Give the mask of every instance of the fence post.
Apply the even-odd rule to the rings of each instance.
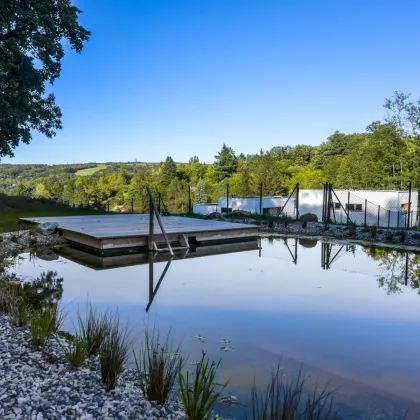
[[[227,201],[226,199],[227,205],[227,217],[229,214],[229,184],[226,184],[226,193]]]
[[[327,205],[327,222],[329,223],[331,219],[331,183],[327,183],[327,192],[328,196]]]
[[[299,189],[300,191],[299,183],[297,183],[296,186],[296,220],[299,220]]]
[[[154,219],[155,217],[153,205],[151,196],[149,196],[149,226],[148,245],[148,249],[149,251],[153,251],[154,236]]]
[[[368,201],[369,200],[365,199],[365,205],[364,220],[364,225],[366,228],[367,224],[367,205]]]
[[[378,205],[378,214],[377,227],[381,226],[379,225],[380,221],[380,205]]]
[[[407,230],[411,229],[410,228],[411,205],[411,201],[412,185],[410,181],[409,186],[409,193],[408,204],[407,221]]]
[[[397,228],[399,228],[400,222],[400,212],[398,209],[397,216]]]
[[[191,205],[191,185],[189,185],[189,201],[188,210],[190,214],[192,212]]]
[[[388,210],[388,230],[390,227],[390,222],[391,214],[391,210]]]
[[[349,219],[350,203],[350,191],[348,191],[348,197],[347,212],[347,224],[349,224],[350,219]]]
[[[131,213],[134,213],[134,199],[132,196],[131,201]]]
[[[325,219],[325,208],[326,196],[325,191],[326,193],[326,185],[324,182],[323,189],[323,199],[322,216],[322,220],[324,223]]]
[[[263,184],[261,181],[260,186],[260,210],[259,212],[261,217],[263,211],[263,207],[262,203],[263,197],[262,199],[263,195]]]

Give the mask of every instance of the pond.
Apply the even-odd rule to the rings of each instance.
[[[261,239],[261,248],[237,245],[205,256],[168,261],[161,258],[149,263],[129,255],[125,260],[115,256],[104,261],[71,248],[65,249],[58,255],[51,251],[37,256],[22,253],[15,265],[15,271],[28,280],[45,271],[54,269],[64,280],[63,302],[68,313],[68,329],[79,307],[83,309],[88,299],[98,309],[118,308],[122,320],[127,322],[139,336],[146,322],[157,322],[161,329],[171,328],[175,340],[183,339],[182,348],[192,364],[204,348],[213,360],[222,359],[219,375],[221,380],[231,379],[225,395],[233,394],[242,404],[249,405],[250,388],[254,382],[263,389],[267,384],[274,366],[280,364],[282,374],[291,377],[297,374],[302,362],[304,372],[310,376],[308,383],[312,387],[316,381],[335,390],[334,401],[341,414],[361,419],[401,419],[405,409],[410,411],[407,418],[420,419],[420,254],[376,247],[366,247],[313,240],[272,237]],[[217,411],[225,418],[243,419],[247,409],[241,406],[228,407],[219,405]]]

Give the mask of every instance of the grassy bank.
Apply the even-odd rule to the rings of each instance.
[[[20,222],[19,219],[23,217],[42,217],[65,216],[91,215],[100,214],[110,214],[103,210],[93,209],[80,209],[71,207],[65,204],[58,203],[48,200],[38,200],[22,196],[8,196],[0,193],[0,232],[9,232],[27,228],[27,224]]]

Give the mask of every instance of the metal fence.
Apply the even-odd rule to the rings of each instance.
[[[353,224],[359,226],[374,226],[380,228],[395,228],[408,229],[419,226],[419,191],[413,191],[410,184],[408,190],[403,191],[399,190],[356,190],[352,191],[346,190],[335,190],[331,184],[324,185],[322,221],[339,224]]]
[[[329,182],[321,189],[301,189],[297,183],[288,194],[283,196],[265,196],[263,185],[260,186],[260,196],[245,196],[239,197],[230,195],[228,184],[216,203],[194,204],[192,208],[193,212],[204,215],[217,212],[230,216],[236,212],[243,212],[251,215],[272,216],[285,216],[297,220],[308,213],[312,215],[311,220],[316,220],[328,223],[363,226],[375,226],[380,228],[408,229],[420,226],[420,198],[418,190],[413,190],[410,184],[406,190],[352,190],[336,189]]]

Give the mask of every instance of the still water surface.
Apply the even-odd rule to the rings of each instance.
[[[154,263],[98,270],[72,261],[67,256],[49,255],[48,261],[23,254],[16,265],[16,272],[29,280],[43,271],[54,270],[64,279],[63,301],[69,315],[68,329],[78,307],[84,308],[87,298],[99,309],[118,308],[122,320],[127,322],[139,336],[146,322],[157,321],[162,329],[172,327],[174,339],[183,339],[183,350],[194,362],[199,356],[202,348],[214,359],[223,358],[219,379],[230,379],[228,391],[244,404],[248,404],[251,384],[255,381],[265,387],[273,367],[282,355],[281,365],[285,375],[294,376],[303,361],[303,370],[311,376],[310,383],[319,378],[320,383],[336,387],[335,401],[342,414],[361,419],[397,419],[407,408],[411,419],[420,419],[420,255],[387,249],[342,245],[312,240],[262,238],[261,249],[201,257]],[[217,412],[226,417],[244,418],[244,407],[219,407]],[[231,339],[229,351],[220,350],[222,338]],[[151,267],[154,279],[151,291],[149,280]],[[204,343],[193,336],[198,334],[205,337]],[[165,278],[158,282],[166,268]]]

